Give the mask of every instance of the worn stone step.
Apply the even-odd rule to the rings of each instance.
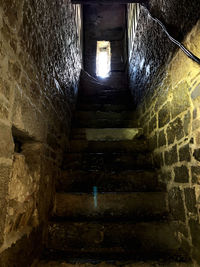
[[[134,107],[133,104],[128,104],[124,105],[116,104],[117,105],[111,104],[103,104],[105,103],[99,104],[91,104],[79,103],[77,106],[77,110],[82,111],[94,111],[111,112],[116,112],[129,111],[133,111]]]
[[[72,121],[72,127],[77,128],[84,128],[82,127],[89,128],[126,128],[130,128],[137,127],[137,123],[133,120],[119,119],[106,118],[98,119],[81,119],[77,118]]]
[[[134,115],[134,114],[135,113],[123,111],[125,112],[107,112],[95,111],[97,112],[91,111],[77,111],[74,116],[73,121],[72,123],[73,127],[78,127],[99,128],[127,128],[125,127],[130,128],[137,127],[137,124]]]
[[[71,153],[65,154],[65,156],[63,160],[63,166],[62,166],[64,170],[71,169],[73,170],[78,169],[87,171],[108,170],[118,171],[122,170],[127,169],[131,170],[144,168],[148,169],[152,168],[152,161],[151,154],[149,153],[132,153],[115,153],[117,152],[112,153],[106,152],[108,153]]]
[[[95,258],[114,257],[118,258],[122,256],[130,257],[136,259],[161,259],[164,255],[170,259],[176,257],[180,260],[182,258],[187,257],[189,248],[185,243],[181,245],[177,232],[177,222],[153,222],[133,223],[129,222],[119,223],[77,222],[61,222],[57,223],[53,222],[49,224],[48,231],[48,236],[46,245],[48,249],[50,249],[62,252],[67,256],[67,253],[72,258],[74,254],[77,257],[86,257]]]
[[[77,97],[80,99],[87,97],[99,98],[102,97],[109,97],[113,98],[118,97],[124,97],[128,99],[131,97],[130,91],[126,89],[112,89],[107,87],[107,88],[99,90],[95,92],[89,94],[86,92],[80,92],[79,96]]]
[[[149,151],[147,142],[144,140],[134,140],[129,140],[109,141],[95,141],[79,140],[75,140],[71,139],[70,142],[70,152],[84,152],[82,151],[89,152],[138,152],[145,152]]]
[[[116,112],[108,111],[110,112],[96,111],[76,111],[74,118],[77,120],[93,120],[102,119],[119,120],[131,120],[135,119],[135,113],[131,111],[123,111],[119,113],[120,112]]]
[[[135,170],[115,171],[117,172],[109,171],[111,172],[102,170],[96,171],[70,170],[68,170],[63,172],[62,178],[56,181],[56,190],[60,192],[93,192],[93,186],[97,186],[99,192],[138,192],[143,191],[141,192],[150,191],[164,191],[165,189],[164,185],[160,184],[158,181],[157,174],[153,171]]]
[[[99,88],[95,91],[95,95],[99,95],[106,94],[110,93],[111,95],[116,94],[126,94],[130,95],[130,91],[127,87],[121,88],[116,88],[112,86],[113,87],[104,84],[102,83],[102,80],[97,82],[100,82],[103,87],[102,86],[100,90]],[[86,94],[85,93],[85,92],[80,91],[80,96],[85,95],[88,95],[86,90]]]
[[[82,139],[90,141],[106,141],[113,140],[111,141],[128,140],[132,140],[136,138],[142,137],[143,132],[143,128],[105,128],[101,129],[83,128],[72,128],[71,133],[71,137],[74,139]]]
[[[98,89],[93,91],[88,94],[87,90],[85,91],[80,91],[79,94],[79,98],[84,97],[90,96],[89,97],[93,96],[97,97],[102,96],[131,96],[130,91],[129,89],[125,88],[113,88],[104,85],[104,88]],[[93,87],[94,89],[94,84]]]
[[[78,219],[95,220],[99,219],[104,220],[113,220],[118,218],[121,220],[127,218],[137,221],[138,220],[151,220],[157,218],[164,218],[168,214],[167,201],[167,194],[163,192],[148,192],[126,193],[122,192],[106,193],[98,192],[98,188],[95,188],[95,193],[57,193],[56,195],[54,209],[54,217],[66,217],[72,219]]]
[[[31,267],[83,267],[194,267],[194,264],[191,262],[185,262],[165,261],[137,261],[139,262],[133,261],[113,261],[115,260],[105,261],[101,260],[101,261],[96,260],[96,261],[90,259],[82,260],[74,259],[72,259],[67,261],[61,260],[54,261],[44,260],[38,261],[34,263]]]
[[[131,105],[132,103],[132,97],[130,97],[130,94],[124,93],[117,93],[111,92],[113,93],[106,93],[95,95],[88,96],[90,95],[83,96],[85,95],[80,96],[78,100],[78,105],[79,103],[92,104],[126,104]]]

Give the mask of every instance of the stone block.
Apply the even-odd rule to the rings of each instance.
[[[196,100],[199,96],[200,98],[200,84],[198,84],[194,89],[191,94],[191,98],[194,100]]]
[[[19,11],[21,4],[19,0],[12,1],[10,0],[6,0],[8,1],[3,1],[3,4],[2,5],[4,9],[5,13],[5,15],[8,19],[9,23],[12,27],[16,27],[17,22],[19,14]]]
[[[195,143],[198,145],[200,145],[200,133],[199,130],[196,134],[195,139]]]
[[[150,113],[149,112],[145,114],[141,119],[142,125],[145,124],[149,124],[150,118]]]
[[[40,105],[41,97],[42,93],[42,89],[40,85],[36,82],[31,82],[28,78],[27,74],[22,74],[21,79],[20,85],[23,91],[31,100],[35,105]]]
[[[197,117],[197,109],[196,107],[193,111],[193,119],[195,120]]]
[[[171,105],[170,102],[167,102],[162,108],[159,112],[158,115],[158,120],[159,128],[161,128],[167,124],[170,120],[170,109]]]
[[[170,123],[168,127],[167,128],[167,135],[168,143],[169,145],[173,143],[174,143],[176,137],[177,140],[179,140],[184,137],[183,127],[182,120],[179,118],[177,118],[177,119]]]
[[[161,180],[165,183],[167,184],[168,183],[172,180],[172,173],[173,172],[169,171],[164,170],[166,171],[162,172],[161,176]]]
[[[200,120],[198,119],[197,119],[193,121],[192,124],[192,130],[194,131],[200,128]]]
[[[188,83],[184,81],[184,82],[179,83],[175,89],[174,87],[173,95],[173,99],[171,104],[172,106],[172,118],[174,118],[181,113],[187,110],[190,106],[190,100],[188,92],[189,91],[189,87]]]
[[[6,24],[4,20],[1,28],[1,30],[3,39],[4,39],[8,44],[10,40],[12,35],[11,31],[7,24]]]
[[[196,184],[196,183],[200,183],[200,166],[192,166],[191,169],[192,178],[192,182]]]
[[[16,266],[14,267],[30,266],[31,263],[37,258],[40,253],[42,249],[42,227],[34,229],[33,230],[33,231],[29,233],[25,234],[26,233],[22,234],[21,238],[15,242],[15,244],[10,247],[9,247],[3,251],[0,255],[0,266],[3,267],[11,267]]]
[[[149,123],[149,134],[154,130],[157,128],[157,123],[156,114],[151,120]]]
[[[12,112],[13,116],[12,117],[13,125],[22,132],[26,133],[29,137],[33,138],[38,141],[42,141],[46,138],[47,118],[45,119],[38,108],[34,105],[30,101],[25,95],[26,94],[21,94],[18,89],[19,88],[15,88],[15,99]]]
[[[159,92],[159,94],[157,98],[157,100],[155,104],[155,111],[157,112],[159,109],[164,103],[167,100],[169,92],[170,82],[168,79],[165,79],[161,88],[163,89]]]
[[[148,125],[144,125],[143,129],[143,133],[146,137],[148,134]]]
[[[153,162],[155,167],[159,168],[164,165],[163,155],[161,151],[160,153],[154,153],[153,158]]]
[[[175,182],[182,183],[188,183],[189,181],[189,172],[187,167],[183,165],[180,167],[176,167],[174,168],[175,178]]]
[[[8,81],[5,80],[0,77],[0,92],[3,96],[4,95],[5,98],[9,100],[10,98],[10,84],[9,86]]]
[[[200,149],[195,149],[193,154],[194,158],[198,161],[200,161]]]
[[[166,137],[163,129],[159,134],[158,139],[158,147],[161,147],[166,145]]]
[[[179,157],[180,161],[185,161],[190,162],[191,158],[191,150],[189,144],[185,145],[179,149]]]
[[[0,101],[0,119],[7,120],[9,115],[9,110],[7,105],[1,98]]]
[[[38,214],[40,221],[44,222],[48,220],[49,215],[49,211],[52,210],[53,206],[54,197],[55,180],[59,179],[60,175],[60,171],[56,165],[52,160],[47,159],[43,159],[41,169],[41,175],[39,191],[37,201],[38,204],[39,202],[38,209]],[[45,195],[44,197],[44,193],[45,191]],[[45,202],[44,200],[45,197]]]
[[[189,222],[190,230],[192,239],[193,251],[193,256],[199,263],[200,261],[200,257],[199,253],[200,247],[200,235],[198,234],[200,231],[200,226],[199,222],[193,219],[190,219]]]
[[[2,124],[0,124],[0,154],[0,158],[12,158],[14,151],[14,144],[12,136],[12,132],[10,127],[6,125]]]
[[[185,188],[184,191],[185,197],[185,201],[188,212],[191,212],[197,214],[196,198],[195,192],[195,188]]]
[[[185,135],[187,136],[189,133],[190,128],[191,116],[190,112],[188,110],[188,112],[184,117],[183,126]]]
[[[55,150],[59,148],[58,140],[56,139],[55,135],[49,133],[48,135],[47,133],[47,143],[51,148]]]
[[[8,70],[12,78],[16,80],[17,81],[19,81],[21,73],[21,67],[18,62],[12,62],[10,61],[8,65]]]
[[[0,208],[1,212],[0,221],[0,247],[3,242],[4,236],[3,237],[4,233],[5,221],[7,209],[7,201],[8,189],[8,185],[12,169],[12,167],[8,165],[2,164],[0,164]]]
[[[176,145],[172,147],[169,151],[165,151],[164,158],[165,156],[165,164],[167,165],[171,165],[177,162],[178,160],[177,147]]]
[[[7,198],[9,202],[8,205],[8,213],[6,218],[5,231],[4,231],[6,235],[13,234],[14,232],[23,231],[23,228],[30,227],[34,227],[38,225],[38,212],[36,204],[37,200],[36,200],[38,192],[39,187],[40,175],[37,164],[36,165],[34,161],[32,168],[34,168],[33,174],[31,171],[31,168],[29,168],[30,158],[26,158],[23,154],[15,154],[12,169],[12,174],[8,186],[8,196]]]
[[[182,192],[179,187],[174,187],[169,190],[169,205],[172,216],[175,220],[180,220],[184,222],[186,218],[185,213],[184,203],[183,201]]]
[[[157,133],[155,133],[149,140],[149,149],[152,151],[157,148]]]

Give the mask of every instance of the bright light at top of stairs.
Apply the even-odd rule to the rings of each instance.
[[[110,69],[111,57],[111,53],[110,42],[108,41],[97,41],[97,48],[96,65],[96,73],[98,77],[105,78],[109,76]]]

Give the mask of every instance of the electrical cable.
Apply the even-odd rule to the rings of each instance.
[[[148,8],[144,5],[143,6],[147,11],[149,15],[153,20],[159,24],[170,40],[180,48],[188,57],[200,65],[200,58],[199,58],[196,56],[190,51],[181,43],[171,36],[162,22],[157,18],[153,17]]]

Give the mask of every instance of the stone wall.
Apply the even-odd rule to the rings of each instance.
[[[140,13],[134,40],[132,49],[132,56],[130,60],[129,77],[130,77],[129,81],[131,90],[136,104],[140,102],[147,92],[147,90],[152,89],[151,84],[153,81],[154,77],[158,75],[161,67],[167,65],[177,48],[168,38],[157,23],[153,21],[151,17],[148,14],[145,8],[141,6]],[[148,8],[153,16],[157,17],[164,23],[170,34],[178,40],[182,41],[184,37],[192,28],[200,17],[200,0],[194,0],[191,2],[179,0],[171,0],[167,1],[159,0],[149,0]]]
[[[172,219],[179,222],[179,229],[177,233],[182,243],[191,251],[192,258],[200,264],[200,256],[199,252],[200,246],[200,227],[199,220],[200,198],[200,151],[199,147],[200,143],[200,66],[187,57],[180,49],[171,57],[172,59],[165,64],[154,77],[150,71],[151,85],[147,83],[143,90],[147,89],[145,95],[138,105],[137,110],[137,115],[139,119],[139,123],[144,129],[145,134],[149,140],[150,147],[153,152],[155,165],[160,169],[160,175],[159,179],[166,184],[169,198],[169,206],[171,213]],[[200,58],[200,21],[199,20],[184,40],[184,45],[188,48]]]
[[[0,7],[0,266],[27,266],[27,260],[31,260],[32,252],[36,245],[33,241],[37,242],[38,250],[42,235],[42,226],[46,223],[49,216],[54,195],[54,180],[59,177],[63,150],[67,149],[71,117],[76,99],[81,63],[81,54],[76,26],[74,9],[69,0],[42,1],[14,0],[0,0]]]

